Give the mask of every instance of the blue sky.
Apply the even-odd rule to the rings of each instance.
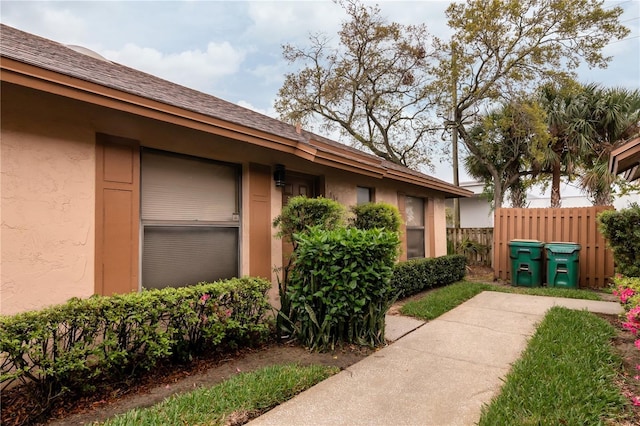
[[[292,70],[282,57],[282,44],[305,45],[310,33],[323,32],[334,36],[346,17],[343,10],[330,0],[296,1],[4,1],[0,1],[0,20],[5,24],[66,44],[80,45],[93,50],[109,59],[213,95],[274,117],[273,103],[286,73]],[[640,89],[640,0],[619,0],[605,2],[607,7],[619,5],[626,11],[620,20],[632,30],[627,39],[611,43],[604,52],[614,58],[607,70],[590,70],[586,67],[580,68],[579,77],[582,82],[596,82],[608,86],[621,86],[633,89]],[[449,1],[386,1],[377,2],[388,20],[408,24],[426,23],[432,34],[445,39],[449,34],[444,14]]]

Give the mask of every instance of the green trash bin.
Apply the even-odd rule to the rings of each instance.
[[[509,242],[511,265],[511,285],[518,286],[537,287],[542,284],[542,266],[543,250],[544,244],[536,240],[513,240]]]
[[[547,260],[547,283],[548,287],[573,288],[578,288],[579,282],[579,253],[581,248],[579,244],[570,242],[552,242],[545,245]]]

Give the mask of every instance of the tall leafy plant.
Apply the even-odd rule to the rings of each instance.
[[[310,227],[315,226],[328,230],[335,229],[344,225],[345,208],[334,200],[323,198],[308,198],[301,195],[290,199],[287,205],[283,207],[281,214],[273,221],[273,226],[278,228],[277,235],[285,241],[292,244],[292,253],[282,268],[282,273],[278,280],[280,302],[281,306],[276,318],[276,326],[279,333],[286,335],[290,334],[289,318],[291,314],[291,305],[288,292],[290,274],[295,265],[298,242],[294,236],[307,232]]]
[[[399,233],[376,228],[367,230],[352,228],[341,228],[329,231],[315,226],[306,232],[294,235],[297,242],[296,262],[290,278],[289,294],[291,306],[289,321],[293,335],[311,349],[325,350],[334,348],[336,344],[342,342],[373,346],[384,343],[385,314],[397,297],[397,292],[390,284],[394,265],[398,255]]]

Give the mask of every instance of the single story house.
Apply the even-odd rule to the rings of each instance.
[[[0,28],[1,131],[1,264],[0,313],[12,314],[95,294],[105,295],[247,275],[265,277],[277,283],[275,268],[283,265],[282,241],[274,237],[272,222],[290,197],[299,194],[332,198],[347,206],[366,201],[384,201],[397,206],[404,218],[402,258],[446,255],[445,198],[471,196],[470,192],[433,177],[400,166],[209,95],[109,61],[84,49],[69,47],[2,24]],[[273,302],[277,303],[277,291],[272,291]]]

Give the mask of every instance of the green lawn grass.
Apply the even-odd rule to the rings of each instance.
[[[492,291],[556,297],[596,300],[601,300],[597,293],[585,290],[539,287],[528,288],[526,287],[508,287],[482,283],[462,281],[435,290],[429,293],[424,297],[418,300],[412,300],[403,305],[401,309],[401,314],[415,317],[426,320],[431,320],[454,308],[467,300],[484,291]]]
[[[484,407],[479,425],[582,425],[613,424],[614,420],[621,420],[625,407],[625,400],[616,384],[617,373],[620,368],[620,361],[613,353],[610,340],[615,334],[614,328],[606,321],[586,311],[575,311],[555,306],[548,312],[521,358],[513,366],[507,377],[499,395],[490,404]]]
[[[264,368],[255,372],[241,374],[211,388],[204,388],[188,393],[174,396],[152,407],[133,410],[108,420],[105,424],[111,426],[124,425],[195,424],[220,425],[231,423],[241,423],[262,413],[289,399],[298,393],[338,372],[338,368],[318,366],[304,367],[296,365],[278,365]],[[581,298],[599,300],[599,295],[588,291],[545,288],[504,287],[472,282],[460,282],[433,291],[420,300],[408,302],[402,307],[402,313],[429,320],[437,317],[483,291],[498,291],[560,297]],[[587,389],[593,384],[580,382],[575,385],[579,390],[598,399],[595,410],[607,407],[611,413],[616,412],[619,401],[613,397],[613,392],[598,384],[599,389]],[[493,417],[488,417],[484,424],[555,424],[553,423],[540,423],[535,420],[531,423],[514,423],[509,417],[507,421],[492,421]],[[611,382],[608,371],[597,370],[601,380]],[[495,403],[504,406],[507,413],[512,409],[506,404],[519,404],[518,400]],[[594,369],[591,364],[585,365],[582,359],[578,365],[578,373],[584,369]],[[598,352],[603,348],[599,341],[594,341],[592,351]],[[555,401],[557,397],[548,395],[543,399]],[[583,326],[580,330],[589,335],[588,328]],[[565,417],[570,419],[586,417],[582,415]],[[533,379],[533,381],[544,381],[547,379]],[[557,345],[564,351],[564,345]],[[604,360],[605,364],[614,362]]]
[[[223,425],[230,422],[239,424],[268,410],[339,371],[338,367],[316,366],[303,366],[288,364],[269,366],[254,372],[242,373],[211,388],[203,388],[187,393],[173,396],[158,404],[149,408],[135,409],[111,419],[103,424],[111,426],[122,425],[154,425]]]
[[[614,355],[610,340],[616,331],[609,323],[585,311],[575,311],[555,306],[545,317],[520,360],[516,362],[506,379],[499,396],[494,399],[490,406],[484,407],[480,425],[581,425],[610,424],[624,417],[626,401],[616,384],[616,378],[621,367],[620,360]],[[434,319],[484,291],[494,291],[546,296],[602,300],[597,293],[583,290],[547,288],[506,287],[488,284],[462,281],[430,292],[420,299],[407,302],[400,310],[404,314],[427,320]]]

